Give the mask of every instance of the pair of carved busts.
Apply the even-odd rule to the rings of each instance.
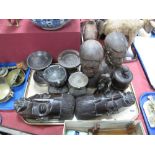
[[[101,43],[95,40],[88,40],[86,41],[81,45],[80,52],[81,63],[82,71],[85,74],[89,77],[89,80],[88,87],[97,87],[99,92],[102,90],[102,92],[106,92],[112,86],[117,89],[120,90],[125,90],[128,86],[132,79],[133,78],[132,73],[128,68],[129,67],[122,66],[123,60],[125,56],[128,49],[128,43],[125,36],[122,33],[118,32],[113,32],[109,34],[105,38],[104,42],[104,46],[101,45]]]

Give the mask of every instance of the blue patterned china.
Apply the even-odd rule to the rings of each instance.
[[[55,30],[59,29],[63,27],[72,20],[68,19],[32,19],[32,22],[39,27],[46,30]]]

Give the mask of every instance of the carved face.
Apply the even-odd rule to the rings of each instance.
[[[28,117],[27,118],[29,117],[34,118],[38,117],[39,118],[45,116],[46,116],[50,113],[52,109],[52,105],[48,102],[50,101],[41,101],[43,102],[33,100],[25,99],[21,99],[15,102],[15,108],[16,112],[20,114],[24,117]]]
[[[105,39],[104,44],[105,42],[106,55],[108,60],[111,64],[115,66],[115,65],[117,66],[122,64],[123,60],[124,56],[125,57],[128,47],[128,43],[125,36],[123,36],[125,35],[119,32],[113,32],[109,34],[108,34]]]
[[[84,73],[85,74],[89,77],[93,77],[99,70],[99,66],[104,57],[104,51],[102,46],[98,41],[94,40],[88,40],[84,42],[83,42],[81,46],[80,47],[80,55],[82,70]]]
[[[81,59],[82,72],[88,76],[88,77],[92,77],[96,75],[96,73],[100,72],[99,71],[99,69],[100,61],[87,60]]]
[[[50,105],[51,104],[49,104],[45,102],[46,103],[39,103],[35,105],[33,105],[32,109],[32,113],[33,115],[41,117],[42,116],[47,116],[50,112],[52,108]]]
[[[121,66],[123,62],[123,58],[115,57],[109,57],[111,56],[107,57],[107,60],[111,65],[116,66]]]

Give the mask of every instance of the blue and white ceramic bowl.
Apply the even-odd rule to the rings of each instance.
[[[32,19],[32,22],[39,27],[46,30],[55,30],[59,29],[63,27],[72,20],[68,19]]]

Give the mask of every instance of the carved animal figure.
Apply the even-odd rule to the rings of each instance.
[[[131,20],[114,20],[108,19],[106,20],[99,20],[98,23],[99,36],[105,35],[105,36],[114,31],[116,32],[120,32],[124,34],[126,37],[128,41],[129,45],[129,47],[131,46],[132,42],[133,42],[135,37],[138,33],[141,28],[145,28],[143,29],[148,33],[152,31],[155,26],[155,21],[146,19],[140,20],[141,19],[137,20],[139,19]]]

